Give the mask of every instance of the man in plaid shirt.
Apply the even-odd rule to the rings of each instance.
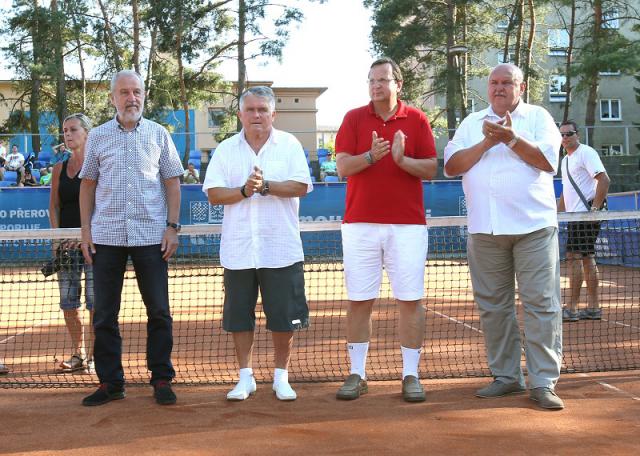
[[[81,173],[80,205],[83,255],[88,264],[93,264],[95,293],[94,320],[95,335],[94,360],[100,386],[96,392],[84,398],[83,405],[94,406],[125,397],[122,359],[122,342],[118,325],[118,315],[127,260],[131,257],[141,295],[147,310],[147,360],[156,401],[163,405],[176,403],[176,397],[170,386],[175,374],[171,361],[173,340],[168,291],[168,261],[178,248],[180,196],[180,177],[184,171],[173,141],[165,128],[142,117],[145,95],[144,82],[138,73],[126,70],[116,74],[111,81],[111,101],[117,111],[115,118],[92,130],[87,141],[85,161]]]

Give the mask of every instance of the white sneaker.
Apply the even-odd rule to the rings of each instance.
[[[242,401],[246,399],[251,395],[255,393],[257,387],[256,386],[255,378],[252,375],[250,381],[239,381],[233,389],[227,395],[227,400],[232,401]]]
[[[273,389],[276,395],[277,399],[284,401],[292,401],[296,399],[297,395],[295,391],[291,388],[288,382],[282,382],[273,384]]]

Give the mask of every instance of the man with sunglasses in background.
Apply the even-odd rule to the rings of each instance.
[[[558,201],[558,211],[579,212],[603,210],[610,182],[608,175],[596,150],[585,144],[581,144],[576,123],[572,121],[564,121],[560,127],[563,148],[566,152],[561,165],[563,191]],[[600,320],[602,315],[598,297],[598,272],[595,259],[595,244],[600,228],[599,221],[577,221],[568,223],[567,252],[567,265],[570,276],[570,291],[568,305],[563,308],[563,322],[574,322],[581,319]],[[578,303],[583,280],[586,280],[588,305],[586,309],[578,310]]]

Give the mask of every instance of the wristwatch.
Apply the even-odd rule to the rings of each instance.
[[[514,147],[519,140],[519,136],[514,132],[514,136],[512,140],[507,143],[506,144],[507,147],[511,149]]]
[[[375,161],[370,151],[368,151],[364,153],[364,157],[367,162],[369,165],[373,165],[375,162]]]
[[[166,227],[169,228],[169,227],[175,229],[176,232],[180,232],[181,229],[181,225],[178,223],[174,223],[167,221],[166,223]]]
[[[269,181],[264,180],[263,187],[261,191],[260,190],[260,195],[265,196],[267,196],[270,190]]]
[[[245,189],[246,185],[243,185],[240,189],[240,191],[242,195],[244,198],[248,198],[250,196],[246,194]]]

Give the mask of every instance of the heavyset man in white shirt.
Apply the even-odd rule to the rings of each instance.
[[[601,210],[607,195],[610,179],[596,150],[585,144],[580,144],[577,124],[571,120],[561,123],[560,130],[563,148],[567,152],[561,163],[563,192],[558,201],[558,211],[580,212]],[[566,252],[568,269],[570,273],[570,288],[569,303],[563,310],[563,321],[575,322],[581,319],[600,320],[602,315],[598,297],[598,272],[595,259],[595,244],[600,228],[599,222],[569,222]],[[583,281],[586,277],[588,307],[578,311],[578,303]],[[586,206],[569,179],[569,174],[587,202]]]
[[[546,409],[561,409],[565,405],[555,393],[555,386],[560,375],[562,344],[562,325],[560,297],[560,273],[556,205],[552,178],[557,172],[560,135],[550,114],[543,108],[525,103],[521,98],[525,85],[522,71],[514,65],[502,64],[494,68],[489,77],[488,95],[490,107],[465,118],[444,151],[445,174],[449,176],[461,175],[468,208],[468,257],[474,296],[479,308],[489,364],[494,380],[491,384],[477,391],[476,396],[485,398],[525,392],[525,385],[521,362],[521,341],[515,306],[515,281],[517,277],[519,296],[524,308],[525,347],[530,398]]]
[[[296,400],[296,394],[288,382],[288,368],[294,330],[308,327],[308,309],[304,291],[303,251],[299,228],[299,197],[303,197],[313,188],[303,148],[294,135],[274,129],[272,125],[275,114],[275,98],[271,88],[259,86],[247,89],[240,99],[239,117],[243,126],[242,132],[220,143],[208,167],[203,189],[210,203],[224,205],[220,258],[224,271],[225,297],[223,315],[223,329],[232,332],[240,371],[238,384],[227,395],[227,400],[242,401],[255,392],[256,384],[251,366],[255,323],[255,308],[259,288],[262,298],[262,306],[267,318],[267,329],[272,331],[275,365],[273,389],[279,400]]]

